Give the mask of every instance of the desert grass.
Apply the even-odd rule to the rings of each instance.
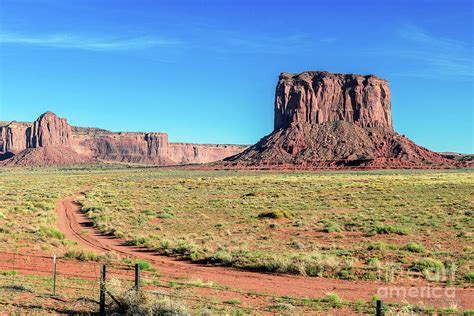
[[[471,282],[473,273],[469,265],[473,259],[474,203],[473,198],[474,174],[471,170],[441,171],[310,172],[288,173],[227,171],[196,171],[153,168],[120,168],[109,166],[88,168],[0,169],[0,250],[6,251],[24,248],[36,248],[51,253],[60,253],[83,260],[97,260],[94,256],[82,252],[56,228],[55,203],[59,198],[70,195],[82,188],[87,188],[85,197],[80,200],[88,216],[103,233],[111,233],[136,245],[148,247],[160,253],[246,269],[350,279],[386,279],[388,269],[395,273],[390,277],[399,278],[416,275],[429,278],[430,272],[442,272],[450,277],[455,270],[454,279],[444,281],[460,285]],[[428,259],[437,264],[419,265]]]
[[[323,173],[267,173],[261,172],[152,170],[144,172],[131,172],[110,177],[95,184],[81,201],[98,228],[105,233],[111,233],[136,245],[148,247],[163,254],[180,256],[192,260],[201,260],[240,268],[317,276],[339,277],[346,279],[380,279],[386,277],[386,271],[379,267],[387,267],[396,272],[395,278],[419,273],[418,261],[429,258],[440,262],[444,271],[456,270],[456,283],[463,283],[470,272],[469,263],[473,258],[473,209],[474,173],[470,171],[399,171]],[[440,270],[440,266],[431,266],[424,269]],[[376,258],[380,262],[376,264],[370,258]]]

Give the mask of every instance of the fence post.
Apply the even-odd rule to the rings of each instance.
[[[104,265],[101,266],[100,286],[100,309],[99,314],[100,316],[104,316],[106,315],[105,310],[105,304],[106,284],[106,266]]]
[[[135,290],[138,291],[140,290],[140,267],[138,263],[136,263],[135,266]]]
[[[384,315],[383,308],[383,304],[382,300],[377,300],[376,303],[376,316],[382,316]]]
[[[57,295],[56,294],[56,282],[57,266],[56,268],[57,263],[56,259],[56,255],[54,255],[53,260],[53,296]]]

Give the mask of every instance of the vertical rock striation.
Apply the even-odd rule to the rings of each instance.
[[[365,76],[349,74],[336,74],[318,71],[309,71],[299,74],[281,73],[276,89],[275,106],[274,129],[286,128],[296,123],[320,124],[332,121],[343,121],[350,122],[362,127],[380,127],[392,129],[390,93],[387,81],[372,75]]]
[[[65,118],[60,118],[51,112],[46,112],[39,117],[33,124],[33,125],[27,132],[27,148],[33,148],[51,146],[63,146],[67,147],[71,145],[72,131],[70,126]]]
[[[414,143],[410,140],[394,131],[392,123],[390,93],[387,81],[372,75],[337,74],[319,71],[307,71],[299,74],[281,73],[276,89],[274,109],[274,131],[241,153],[225,159],[224,165],[242,167],[305,168],[343,168],[347,167],[384,168],[443,167],[452,166],[453,162]]]

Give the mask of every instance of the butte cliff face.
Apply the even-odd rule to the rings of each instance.
[[[60,118],[51,112],[46,112],[32,123],[0,122],[0,164],[7,165],[53,165],[87,163],[92,163],[99,160],[123,162],[144,163],[163,165],[188,164],[213,162],[238,153],[244,150],[247,146],[231,145],[209,145],[178,143],[169,143],[167,133],[113,132],[101,129],[76,127],[69,125],[66,119]]]
[[[276,88],[275,105],[274,131],[241,153],[226,159],[225,165],[241,167],[306,168],[335,168],[354,167],[377,168],[445,167],[453,165],[453,162],[414,143],[410,140],[394,131],[392,123],[390,93],[388,82],[372,75],[335,74],[317,71],[308,71],[300,74],[281,74]]]
[[[72,137],[72,129],[65,118],[60,118],[50,111],[43,114],[35,121],[27,134],[27,147],[31,148],[53,146],[70,146]]]
[[[293,74],[281,73],[276,89],[274,129],[287,128],[293,124],[302,123],[308,123],[314,125],[334,121],[341,121],[350,122],[362,127],[382,127],[388,129],[392,129],[390,93],[387,81],[371,75],[364,76],[349,74],[337,74],[315,71],[308,71],[297,75]]]

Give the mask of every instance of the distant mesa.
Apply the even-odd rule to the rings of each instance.
[[[101,129],[70,126],[65,118],[61,118],[51,112],[45,112],[34,123],[0,122],[0,164],[10,166],[64,165],[94,163],[101,161],[107,161],[133,163],[144,163],[162,165],[196,164],[216,161],[240,152],[247,146],[235,145],[217,145],[178,143],[169,143],[167,133],[113,132]]]
[[[392,123],[390,91],[387,81],[372,75],[338,74],[320,71],[306,71],[299,74],[282,73],[277,84],[274,108],[274,131],[241,153],[225,159],[223,166],[227,168],[271,168],[275,169],[350,168],[446,168],[459,166],[458,162],[444,157],[418,145],[394,131]]]

